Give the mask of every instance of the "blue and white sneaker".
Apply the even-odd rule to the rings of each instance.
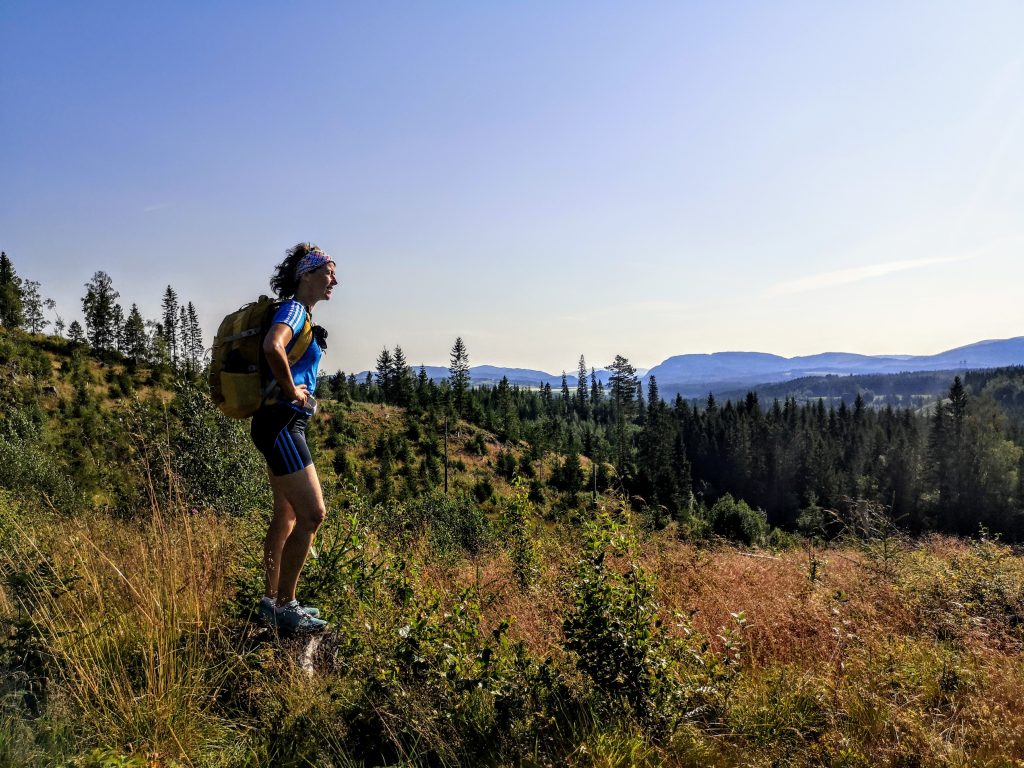
[[[321,633],[326,628],[327,622],[309,615],[297,601],[293,600],[286,605],[278,606],[274,612],[274,620],[276,628],[290,635],[308,635]]]
[[[272,625],[274,622],[274,611],[276,608],[276,602],[271,598],[264,596],[261,600],[259,611],[260,618],[266,623]],[[309,606],[301,606],[301,609],[308,615],[314,618],[319,618],[320,612],[317,608]]]

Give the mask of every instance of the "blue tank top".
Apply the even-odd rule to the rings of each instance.
[[[316,385],[320,360],[323,354],[319,345],[314,339],[310,344],[307,350],[291,368],[292,377],[296,386],[305,384],[310,394],[314,393]],[[272,325],[282,323],[289,326],[293,330],[293,335],[286,347],[286,353],[291,351],[306,321],[307,310],[300,302],[293,300],[286,300],[279,307],[273,316]],[[271,372],[271,381],[273,376]]]

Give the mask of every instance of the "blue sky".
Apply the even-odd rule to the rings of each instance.
[[[108,271],[123,300],[154,318],[167,283],[198,308],[209,338],[220,316],[265,290],[272,265],[297,240],[315,240],[337,258],[342,286],[315,314],[331,333],[329,369],[365,370],[382,347],[401,344],[412,363],[444,364],[456,334],[465,338],[472,363],[573,370],[580,354],[599,366],[621,353],[643,368],[680,353],[754,349],[788,356],[826,351],[926,354],[978,340],[1023,335],[1020,293],[1024,272],[1024,7],[1019,2],[917,3],[232,3],[12,2],[0,8],[0,245],[68,320],[79,316],[83,285],[97,269]]]

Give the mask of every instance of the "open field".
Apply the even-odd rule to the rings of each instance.
[[[640,533],[612,506],[581,537],[527,516],[533,565],[525,580],[515,545],[495,543],[475,553],[439,556],[422,537],[397,550],[360,524],[358,503],[327,525],[305,582],[334,625],[309,673],[300,667],[301,643],[271,643],[246,614],[254,603],[259,523],[155,507],[150,518],[132,523],[98,514],[68,519],[6,500],[0,520],[3,540],[4,694],[0,764],[45,765],[70,758],[77,765],[345,765],[406,762],[429,765],[1016,765],[1024,758],[1024,668],[1020,654],[1024,622],[1024,560],[998,542],[941,538],[751,552],[728,545],[698,546],[679,540],[672,528],[652,535]],[[615,675],[593,665],[615,659]]]

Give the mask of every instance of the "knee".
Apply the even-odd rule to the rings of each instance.
[[[308,530],[316,531],[321,525],[325,519],[327,514],[326,507],[322,504],[312,507],[297,519],[296,524]]]

